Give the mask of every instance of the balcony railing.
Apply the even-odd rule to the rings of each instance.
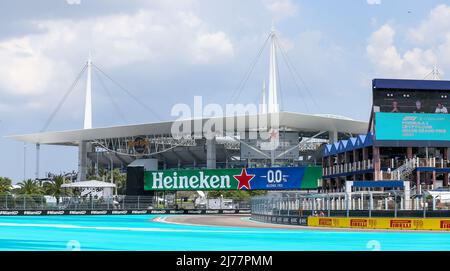
[[[411,167],[415,168],[420,167],[447,168],[450,168],[450,161],[440,158],[414,158],[405,160],[387,159],[380,159],[380,167],[388,170],[380,171],[384,174],[390,178],[386,179],[394,179],[398,178],[398,172],[395,170],[407,164]],[[373,169],[373,160],[369,160],[362,161],[350,163],[344,163],[323,168],[323,176],[327,176],[332,175],[348,173],[364,170]],[[392,174],[396,174],[395,176]]]
[[[373,167],[373,160],[368,159],[370,160],[366,160],[350,163],[345,163],[328,167],[323,168],[323,175],[326,176],[338,174],[347,173],[364,170],[372,169]]]

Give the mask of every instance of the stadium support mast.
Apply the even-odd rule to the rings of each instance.
[[[38,142],[36,145],[36,169],[35,176],[36,180],[38,180],[40,175],[40,145]]]
[[[26,180],[26,159],[27,145],[25,141],[24,143],[24,149],[23,156],[24,154],[23,169],[23,180]]]
[[[431,72],[427,74],[424,78],[425,79],[437,80],[441,80],[441,74],[438,68],[437,64],[434,64]]]
[[[91,53],[89,53],[89,58],[87,64],[87,80],[86,89],[85,106],[84,125],[84,129],[91,129],[92,127],[92,66]]]
[[[268,108],[268,113],[278,113],[279,111],[278,97],[277,80],[277,70],[278,72],[276,54],[277,54],[276,49],[276,35],[274,26],[272,24],[272,27],[270,35],[271,42],[270,57],[270,64],[269,85]]]
[[[90,52],[87,64],[87,76],[86,89],[85,104],[84,125],[84,129],[92,129],[92,58]],[[88,163],[87,153],[90,146],[86,141],[79,142],[78,167],[78,172],[77,181],[85,181],[87,173]]]
[[[439,70],[436,64],[433,66],[432,75],[432,79],[435,80],[441,80],[441,78]]]
[[[265,79],[263,82],[262,91],[261,104],[260,113],[265,114],[267,113],[267,109],[266,92],[266,86]]]

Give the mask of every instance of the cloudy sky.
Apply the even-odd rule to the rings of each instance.
[[[24,144],[3,138],[8,135],[37,132],[42,129],[56,106],[84,65],[91,50],[94,63],[146,104],[154,113],[141,106],[97,72],[94,76],[94,127],[174,119],[170,115],[171,107],[178,102],[192,104],[194,95],[201,95],[206,102],[224,104],[233,102],[248,103],[258,101],[263,80],[268,78],[268,52],[263,53],[240,95],[233,95],[265,40],[274,20],[282,46],[302,79],[295,79],[280,59],[281,95],[282,110],[309,113],[325,113],[342,115],[365,121],[369,117],[371,79],[377,77],[424,78],[436,63],[445,79],[450,71],[450,5],[444,1],[378,0],[229,0],[225,1],[177,0],[37,0],[0,1],[0,150],[0,176],[7,176],[18,182],[24,178]],[[51,131],[81,128],[83,119],[83,87],[86,78],[82,79],[47,129]],[[43,146],[41,153],[41,175],[50,172],[58,173],[75,170],[77,166],[77,148]],[[26,150],[26,178],[34,177],[35,165],[34,145],[27,145]]]

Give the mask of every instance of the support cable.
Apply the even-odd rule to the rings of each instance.
[[[306,111],[310,113],[311,112],[309,108],[308,103],[304,100],[306,99],[302,99],[303,96],[301,92],[301,89],[297,81],[293,72],[289,66],[288,62],[287,61],[287,57],[284,53],[283,55],[283,50],[277,39],[276,40],[275,42],[278,47],[282,53],[282,56],[285,64],[289,71],[294,82],[294,84],[299,95],[299,100],[304,104]]]
[[[297,76],[305,87],[305,89],[310,98],[317,108],[321,109],[319,105],[316,101],[310,91],[307,85],[295,67],[287,56],[287,54],[284,49],[278,41],[278,38],[276,38],[278,46],[279,46],[280,50],[288,68],[292,75],[296,86],[299,92],[300,91],[301,93],[301,89],[297,81],[295,76]]]
[[[136,102],[151,113],[159,120],[162,121],[162,118],[152,109],[144,103],[138,98],[130,91],[128,90],[103,71],[103,70],[96,65],[94,64],[91,65],[95,68],[108,79],[112,82],[123,91],[127,94]]]
[[[249,68],[240,82],[238,86],[233,92],[230,98],[232,102],[239,98],[243,89],[245,86],[248,80],[263,52],[271,36],[272,35],[268,35],[263,45],[260,49],[257,55],[251,63],[251,64]]]
[[[101,76],[96,72],[98,71],[94,71],[94,75],[98,80],[100,83],[100,84],[110,100],[114,107],[115,107],[116,111],[124,123],[127,123],[127,119],[126,119],[125,115],[113,97],[111,93],[101,78]]]
[[[43,127],[40,132],[45,132],[56,115],[68,97],[70,95],[77,85],[81,77],[87,68],[87,64],[85,64],[81,71],[76,78],[76,79],[72,84],[61,100],[48,119]]]
[[[282,111],[282,108],[284,108],[284,104],[282,88],[282,82],[279,70],[279,59],[277,56],[276,61],[276,70],[278,81],[279,100],[279,106],[278,110],[281,111]],[[279,48],[278,41],[277,43],[275,39],[275,46]]]

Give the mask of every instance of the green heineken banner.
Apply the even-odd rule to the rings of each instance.
[[[283,168],[243,168],[221,169],[206,169],[184,170],[149,171],[145,172],[144,181],[144,189],[147,190],[275,190],[298,189],[317,189],[318,181],[322,176],[322,167],[285,167]]]

